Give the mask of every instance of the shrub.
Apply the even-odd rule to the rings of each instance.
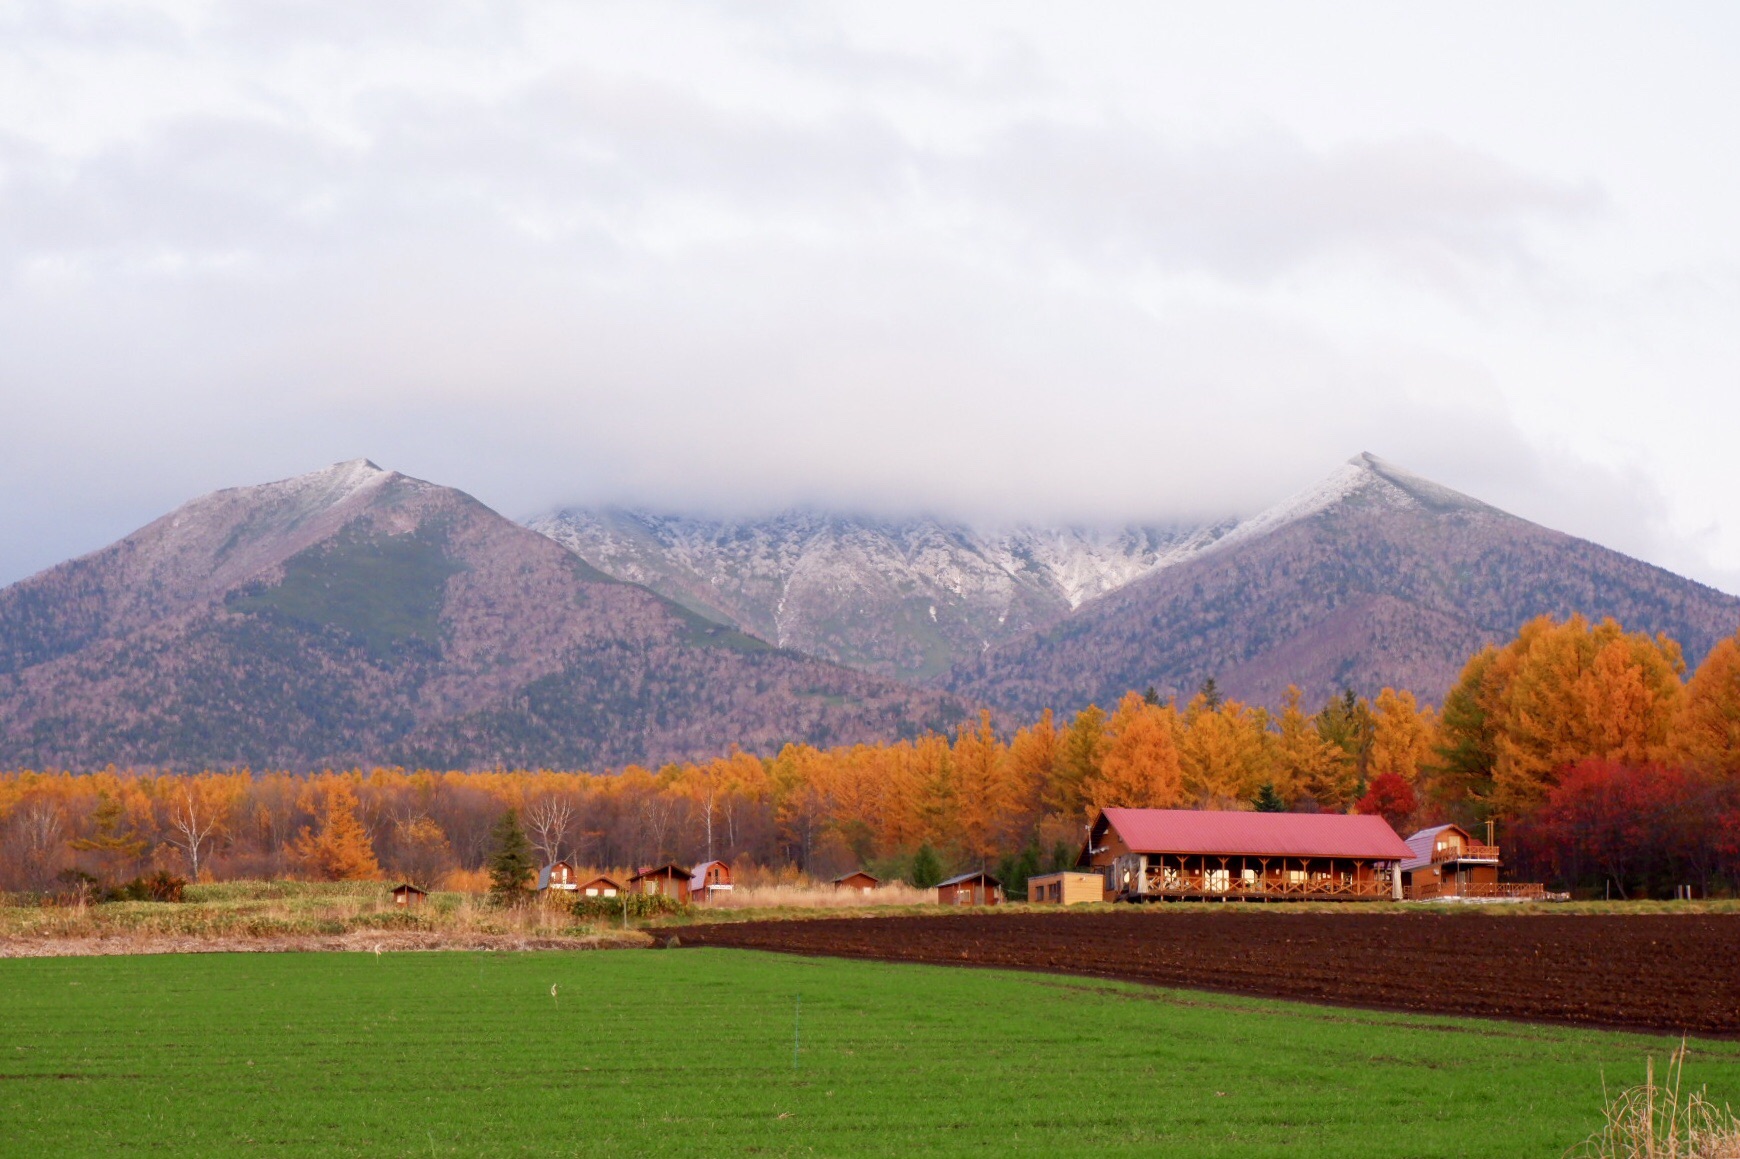
[[[183,902],[188,882],[162,870],[147,877],[137,877],[126,883],[110,888],[104,892],[103,901],[138,901]]]
[[[573,902],[572,911],[576,918],[583,920],[622,919],[625,901],[630,919],[643,919],[663,916],[684,915],[692,913],[692,907],[663,894],[628,893],[613,897],[580,897]]]

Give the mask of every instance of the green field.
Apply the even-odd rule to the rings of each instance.
[[[1557,1156],[1597,1125],[1602,1090],[1640,1079],[1646,1054],[1666,1055],[1669,1040],[1501,1023],[1364,1013],[1026,974],[807,959],[713,949],[557,953],[223,954],[0,960],[0,1148],[8,1155],[164,1154],[406,1155],[1075,1153],[1198,1156]],[[1695,1043],[1687,1077],[1740,1102],[1740,1043]],[[801,1053],[793,1066],[794,1013],[801,993]]]

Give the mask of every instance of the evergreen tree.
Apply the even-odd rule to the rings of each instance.
[[[1288,811],[1285,802],[1276,790],[1272,782],[1265,782],[1261,788],[1255,802],[1255,811],[1269,813],[1279,813]]]
[[[1209,676],[1200,687],[1199,694],[1203,699],[1207,710],[1212,712],[1218,710],[1223,701],[1223,697],[1214,678]]]
[[[1162,704],[1162,699],[1154,685],[1150,684],[1143,693],[1143,699],[1148,705],[1159,708]]]
[[[519,899],[534,876],[534,866],[529,844],[519,823],[517,810],[510,808],[502,816],[492,831],[493,850],[488,863],[492,895],[501,900],[514,901]]]
[[[1041,872],[1042,852],[1036,836],[1030,839],[1019,855],[1006,856],[1000,861],[998,876],[1003,884],[1006,897],[1010,899],[1025,899],[1028,878]]]
[[[908,877],[909,883],[917,888],[926,889],[936,886],[944,877],[943,868],[937,855],[928,842],[924,842],[915,853]]]
[[[1047,867],[1047,872],[1058,872],[1073,869],[1077,860],[1077,850],[1065,841],[1060,840],[1054,846],[1051,855],[1050,863]]]

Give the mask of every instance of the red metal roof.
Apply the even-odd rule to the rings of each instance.
[[[1365,815],[1311,814],[1109,808],[1103,814],[1129,848],[1136,853],[1203,854],[1309,857],[1338,857],[1395,860],[1412,857],[1413,852],[1382,817]]]

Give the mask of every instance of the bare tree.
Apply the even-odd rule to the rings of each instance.
[[[14,816],[13,829],[22,867],[27,878],[34,887],[43,888],[52,881],[58,863],[64,820],[57,802],[45,797],[39,797],[18,808]]]
[[[205,793],[195,793],[191,787],[183,790],[181,800],[171,804],[169,816],[170,841],[188,862],[191,880],[198,881],[202,852],[213,838],[222,818],[222,808]]]
[[[575,816],[573,806],[566,797],[553,795],[541,797],[529,805],[524,814],[524,819],[531,842],[543,859],[542,864],[548,866],[561,859],[567,842],[568,833]]]

